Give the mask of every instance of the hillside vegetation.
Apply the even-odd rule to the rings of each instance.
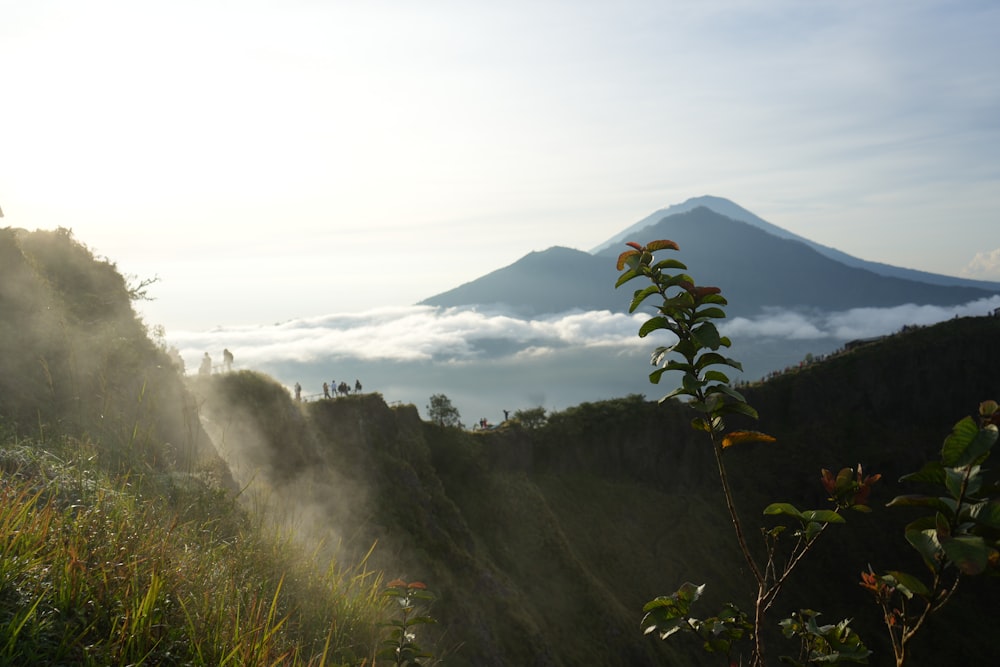
[[[370,664],[392,610],[380,595],[388,578],[424,581],[438,596],[431,613],[440,622],[419,628],[421,644],[453,665],[721,665],[685,642],[663,642],[640,634],[642,604],[687,582],[706,583],[706,607],[751,596],[721,498],[711,452],[690,428],[687,407],[633,396],[578,406],[552,415],[537,429],[509,422],[494,430],[470,432],[423,422],[413,405],[390,408],[377,393],[298,404],[278,382],[252,370],[183,379],[131,310],[129,285],[108,262],[97,259],[68,233],[1,231],[0,236],[0,400],[4,554],[0,554],[0,654],[8,664]],[[847,616],[874,652],[871,664],[891,664],[875,608],[857,582],[869,562],[910,563],[915,557],[901,539],[908,512],[880,507],[903,489],[895,480],[935,456],[952,423],[998,392],[1000,318],[968,318],[908,331],[745,390],[762,417],[757,426],[779,440],[730,450],[734,490],[748,526],[767,525],[759,510],[776,498],[818,506],[824,499],[818,470],[857,465],[883,473],[870,515],[853,515],[799,572],[776,614],[814,605],[832,621]],[[914,665],[947,664],[953,656],[937,636],[959,637],[967,664],[992,664],[999,655],[984,626],[996,595],[995,581],[965,587],[914,649]]]

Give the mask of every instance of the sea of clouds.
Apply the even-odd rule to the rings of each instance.
[[[307,398],[322,396],[322,382],[361,381],[365,391],[379,391],[388,403],[413,403],[426,415],[424,408],[431,394],[444,393],[456,404],[468,425],[484,417],[494,424],[503,418],[503,411],[542,406],[549,410],[564,409],[579,403],[639,393],[655,399],[672,387],[649,385],[649,354],[656,345],[669,344],[668,334],[660,332],[641,340],[636,333],[648,314],[631,315],[606,311],[576,311],[530,319],[487,308],[398,307],[297,319],[275,325],[220,327],[205,331],[168,331],[167,342],[180,350],[189,372],[195,371],[205,351],[218,363],[225,347],[234,353],[236,368],[264,371],[288,387],[299,381]],[[820,355],[834,351],[848,341],[891,334],[907,326],[924,326],[956,317],[988,315],[1000,306],[1000,295],[953,307],[905,305],[888,308],[860,308],[830,313],[771,309],[754,318],[739,317],[720,321],[720,330],[735,342],[728,354],[744,363],[744,379],[755,379],[803,360],[806,354]]]

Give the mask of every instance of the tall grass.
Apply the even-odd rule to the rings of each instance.
[[[68,440],[57,443],[49,441],[42,450],[37,443],[22,441],[0,444],[0,664],[161,665],[356,665],[372,663],[379,637],[378,623],[385,613],[380,574],[368,569],[365,560],[350,566],[306,552],[295,540],[250,519],[228,499],[193,476],[113,478],[92,467],[93,451],[83,442]]]

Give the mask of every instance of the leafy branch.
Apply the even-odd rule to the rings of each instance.
[[[830,523],[845,523],[841,509],[862,505],[878,475],[864,478],[859,465],[856,479],[849,474],[836,476],[830,488],[834,509],[800,510],[788,503],[773,503],[763,510],[765,515],[790,517],[800,523],[793,533],[796,539],[788,556],[778,561],[779,539],[786,529],[785,525],[762,531],[767,556],[761,565],[749,546],[736,506],[724,459],[725,449],[748,441],[775,442],[775,437],[756,431],[743,430],[726,433],[725,419],[734,414],[756,419],[758,414],[741,393],[732,387],[727,368],[742,371],[742,364],[719,351],[732,345],[728,337],[721,335],[715,322],[726,317],[723,307],[729,305],[718,287],[696,285],[685,264],[674,258],[657,260],[653,254],[663,250],[680,251],[676,242],[659,239],[644,245],[628,242],[630,249],[619,255],[617,287],[641,277],[651,284],[634,291],[628,312],[633,313],[649,299],[654,299],[656,314],[640,326],[638,335],[643,338],[655,332],[667,332],[675,337],[673,344],[657,347],[652,354],[650,381],[656,385],[667,371],[681,373],[681,384],[659,401],[687,397],[687,404],[698,414],[691,421],[693,429],[706,433],[711,444],[725,502],[739,548],[757,586],[753,625],[747,625],[745,614],[729,604],[720,615],[703,621],[689,615],[690,607],[700,596],[704,586],[687,583],[671,595],[659,597],[645,605],[642,625],[647,633],[656,631],[662,639],[684,629],[703,637],[705,650],[724,652],[728,655],[734,641],[749,633],[753,641],[751,664],[764,665],[762,630],[768,612],[788,578]],[[833,642],[813,644],[827,646],[824,662],[856,660],[869,654],[862,644],[855,650],[839,652]],[[801,623],[802,632],[812,632],[818,626]],[[824,485],[829,474],[824,470]]]

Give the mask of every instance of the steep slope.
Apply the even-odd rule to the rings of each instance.
[[[204,465],[218,469],[218,458],[197,422],[196,409],[184,388],[180,374],[165,351],[154,345],[134,311],[129,287],[112,263],[98,259],[67,230],[29,232],[10,228],[0,229],[0,426],[24,437],[68,436],[94,440],[104,465],[112,470],[136,467],[190,472]]]
[[[555,247],[539,252],[532,252],[511,265],[492,272],[476,280],[421,301],[419,305],[446,306],[476,305],[495,308],[525,316],[564,312],[576,308],[620,311],[628,305],[628,294],[613,289],[615,278],[615,267],[604,259],[580,251],[562,247]]]
[[[245,402],[244,391],[218,391],[204,403],[212,419],[271,434],[260,441],[284,467],[268,479],[277,497],[295,496],[319,520],[315,528],[346,536],[344,547],[363,550],[378,541],[371,561],[392,575],[424,581],[441,596],[434,614],[442,622],[433,636],[434,647],[456,665],[602,665],[717,664],[684,641],[659,642],[638,632],[642,603],[687,581],[709,584],[704,612],[729,599],[749,607],[749,593],[730,534],[709,448],[690,427],[688,409],[674,402],[661,405],[636,397],[583,405],[552,415],[545,427],[530,432],[511,424],[495,431],[472,433],[421,422],[413,405],[389,409],[377,394],[296,404],[278,388],[271,391],[273,406]],[[818,469],[857,465],[885,474],[873,502],[877,507],[905,488],[895,480],[933,456],[951,425],[995,391],[1000,365],[1000,318],[964,318],[902,333],[747,389],[747,397],[763,414],[758,426],[780,438],[777,444],[739,447],[727,452],[741,509],[748,526],[769,525],[758,513],[769,501],[786,500],[802,506],[824,506]],[[873,515],[852,515],[800,573],[776,615],[804,606],[820,607],[828,620],[851,616],[884,665],[887,653],[875,609],[855,582],[865,567],[919,567],[902,537],[907,512],[879,509]],[[969,631],[995,596],[995,586],[964,586],[952,609],[933,622],[937,632],[961,633],[964,655],[977,664],[989,664],[999,656],[985,633]],[[940,664],[948,652],[928,635],[916,646],[914,665]],[[210,378],[212,386],[247,382],[236,374]],[[273,409],[284,427],[267,426]]]

